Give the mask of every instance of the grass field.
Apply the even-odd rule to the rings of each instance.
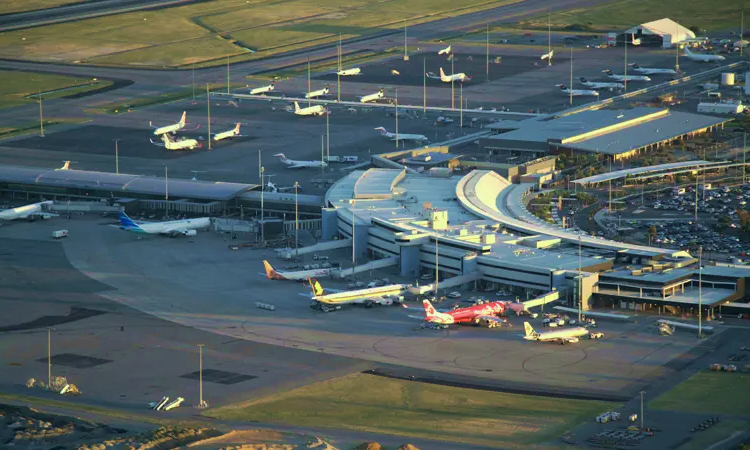
[[[86,0],[2,0],[0,3],[0,14],[5,14],[37,10],[51,8],[71,4],[80,3]]]
[[[697,26],[702,30],[715,31],[734,29],[740,29],[740,3],[732,2],[716,2],[701,0],[664,0],[657,2],[646,2],[639,0],[615,0],[602,5],[583,9],[574,9],[552,14],[550,18],[553,29],[559,29],[576,24],[589,26],[591,30],[607,31],[618,30],[625,30],[639,24],[661,19],[667,17],[686,27]],[[547,28],[547,16],[545,15],[522,23],[520,25],[535,28]]]
[[[86,112],[93,113],[120,114],[130,112],[133,110],[156,105],[174,102],[192,97],[195,91],[196,98],[201,97],[205,103],[206,85],[196,85],[194,91],[192,86],[178,91],[159,95],[140,98],[129,99],[125,101],[108,104],[99,105],[95,108],[89,108]],[[211,83],[208,88],[212,92],[226,92],[226,83]],[[237,83],[230,83],[230,92],[238,88],[245,87],[245,84]]]
[[[714,425],[708,429],[696,433],[692,435],[693,439],[677,448],[680,450],[704,450],[708,448],[712,445],[725,439],[733,435],[734,432],[747,430],[750,426],[750,423],[738,421],[726,421]]]
[[[4,127],[0,128],[0,140],[22,135],[35,134],[41,133],[39,122],[29,122],[13,127]],[[90,122],[90,120],[77,118],[45,118],[43,122],[45,134],[49,128],[54,128],[55,125],[70,124],[80,124]]]
[[[0,108],[15,106],[32,103],[38,103],[37,95],[41,90],[43,100],[58,98],[76,93],[97,89],[112,85],[111,81],[95,80],[88,78],[77,78],[59,75],[14,71],[0,71]]]
[[[107,65],[128,65],[158,67],[184,67],[196,63],[221,64],[228,56],[235,62],[257,58],[337,40],[340,34],[345,38],[367,34],[386,29],[396,29],[448,16],[501,6],[521,0],[466,0],[458,4],[451,0],[327,0],[323,2],[312,0],[278,0],[271,2],[260,0],[215,0],[209,2],[154,11],[143,11],[33,28],[0,34],[0,57],[52,61],[60,61]]]
[[[575,424],[615,407],[612,403],[530,396],[457,388],[381,377],[363,374],[353,374],[245,403],[206,411],[207,416],[225,420],[274,422],[300,426],[338,428],[468,443],[490,447],[525,448],[557,437]]]
[[[696,412],[747,415],[750,402],[750,375],[738,373],[699,372],[680,384],[670,391],[660,396],[649,404],[651,408],[665,410],[675,410]]]

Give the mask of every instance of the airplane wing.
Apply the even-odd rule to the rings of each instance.
[[[162,147],[163,147],[167,146],[163,143],[155,142],[152,140],[149,141],[154,145]]]
[[[185,235],[189,235],[192,230],[187,228],[185,224],[176,224],[165,228],[160,234],[173,235],[181,234]]]
[[[476,318],[489,325],[495,326],[503,324],[507,324],[507,320],[496,316],[486,315],[481,315],[476,317]]]

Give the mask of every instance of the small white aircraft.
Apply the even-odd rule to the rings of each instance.
[[[121,225],[119,229],[138,233],[167,235],[171,237],[184,236],[192,236],[196,235],[198,229],[205,229],[209,228],[211,224],[210,219],[206,217],[201,218],[149,223],[136,223],[123,212],[119,211],[119,217]]]
[[[380,89],[377,93],[366,95],[360,98],[360,103],[365,103],[375,101],[384,98],[385,94],[384,93],[384,89]]]
[[[651,68],[644,68],[635,63],[629,64],[634,68],[632,69],[638,73],[649,75],[674,75],[678,73],[673,69]]]
[[[152,128],[156,128],[153,134],[158,136],[169,133],[174,134],[179,131],[185,128],[186,122],[186,112],[184,112],[179,122],[175,123],[175,124],[162,127],[157,127],[152,124],[150,121],[149,124]]]
[[[318,90],[307,93],[305,93],[305,98],[312,98],[321,97],[326,95],[329,94],[330,90],[328,85],[327,85],[322,89]]]
[[[337,74],[341,76],[354,76],[361,75],[361,69],[359,68],[353,68],[351,69],[344,69],[337,71]]]
[[[464,82],[465,81],[469,81],[473,78],[463,73],[453,74],[449,76],[445,74],[441,66],[440,71],[440,75],[438,78],[433,72],[429,72],[425,75],[429,78],[436,79],[440,79],[442,82],[449,83],[452,81]]]
[[[440,50],[438,53],[438,55],[451,54],[452,50],[452,45],[449,45],[449,46],[445,48]]]
[[[607,89],[611,91],[624,89],[624,85],[622,83],[608,82],[592,82],[581,76],[580,81],[583,86],[594,89]]]
[[[592,90],[579,90],[568,88],[563,84],[559,84],[555,86],[560,87],[561,91],[567,94],[575,96],[599,96],[599,92]]]
[[[540,60],[550,59],[552,58],[554,54],[554,50],[549,51],[551,52],[545,54],[541,56]]]
[[[408,134],[398,133],[398,141],[406,141],[427,142],[428,138],[424,135],[412,134]],[[383,127],[379,127],[374,130],[379,131],[382,136],[392,141],[396,141],[397,137],[396,133],[389,132]]]
[[[250,94],[251,95],[259,95],[267,93],[275,90],[275,83],[271,83],[270,85],[265,86],[251,89]]]
[[[294,105],[294,114],[302,116],[307,116],[314,115],[319,116],[326,115],[327,111],[325,107],[321,105],[317,105],[311,106],[304,108],[300,108],[299,104],[295,100]]]
[[[280,192],[295,192],[295,186],[280,187],[270,181],[266,185],[265,191],[275,193]],[[301,191],[302,188],[299,184],[296,188],[297,192]]]
[[[651,81],[650,77],[643,75],[620,75],[614,74],[611,70],[607,69],[601,72],[606,73],[609,78],[619,81]]]
[[[213,140],[218,141],[229,138],[237,137],[241,137],[240,133],[240,129],[241,123],[237,123],[234,129],[214,134],[213,135]]]
[[[60,216],[57,214],[45,212],[44,210],[54,203],[53,201],[44,201],[32,204],[6,210],[0,211],[0,222],[22,219],[26,219],[30,221],[33,221],[38,218],[43,219]]]
[[[725,60],[725,57],[720,55],[702,54],[697,54],[693,53],[686,47],[684,56],[691,60],[699,62],[716,62]]]
[[[279,157],[281,163],[287,166],[287,168],[293,169],[302,168],[314,168],[327,167],[328,164],[322,161],[305,161],[289,160],[282,152],[273,156]]]
[[[524,322],[525,333],[524,338],[526,340],[531,340],[543,342],[555,341],[561,344],[574,343],[579,342],[580,337],[589,336],[593,337],[595,335],[590,333],[588,329],[582,327],[566,328],[553,331],[539,332],[535,331],[531,325],[527,322]]]
[[[176,141],[171,138],[169,134],[163,134],[162,139],[163,143],[154,142],[152,139],[151,143],[158,146],[163,147],[169,150],[191,150],[202,147],[202,144],[197,141],[198,140],[187,138],[182,138]]]

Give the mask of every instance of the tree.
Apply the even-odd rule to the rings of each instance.
[[[650,226],[647,232],[647,236],[651,239],[653,239],[657,234],[657,230],[655,225],[651,225],[653,226]]]
[[[727,215],[723,215],[718,218],[718,224],[719,228],[723,230],[724,229],[728,227],[731,223],[731,218]]]
[[[695,34],[698,35],[700,34],[700,28],[697,26],[694,25],[687,28]]]

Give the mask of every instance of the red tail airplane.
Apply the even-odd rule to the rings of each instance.
[[[504,314],[509,309],[515,310],[514,306],[511,302],[503,301],[490,302],[453,310],[446,312],[438,312],[434,307],[429,300],[423,300],[425,315],[424,320],[430,323],[443,325],[456,324],[473,324],[478,325],[485,324],[489,327],[494,327],[506,321],[497,316]],[[517,304],[522,308],[523,304]]]

